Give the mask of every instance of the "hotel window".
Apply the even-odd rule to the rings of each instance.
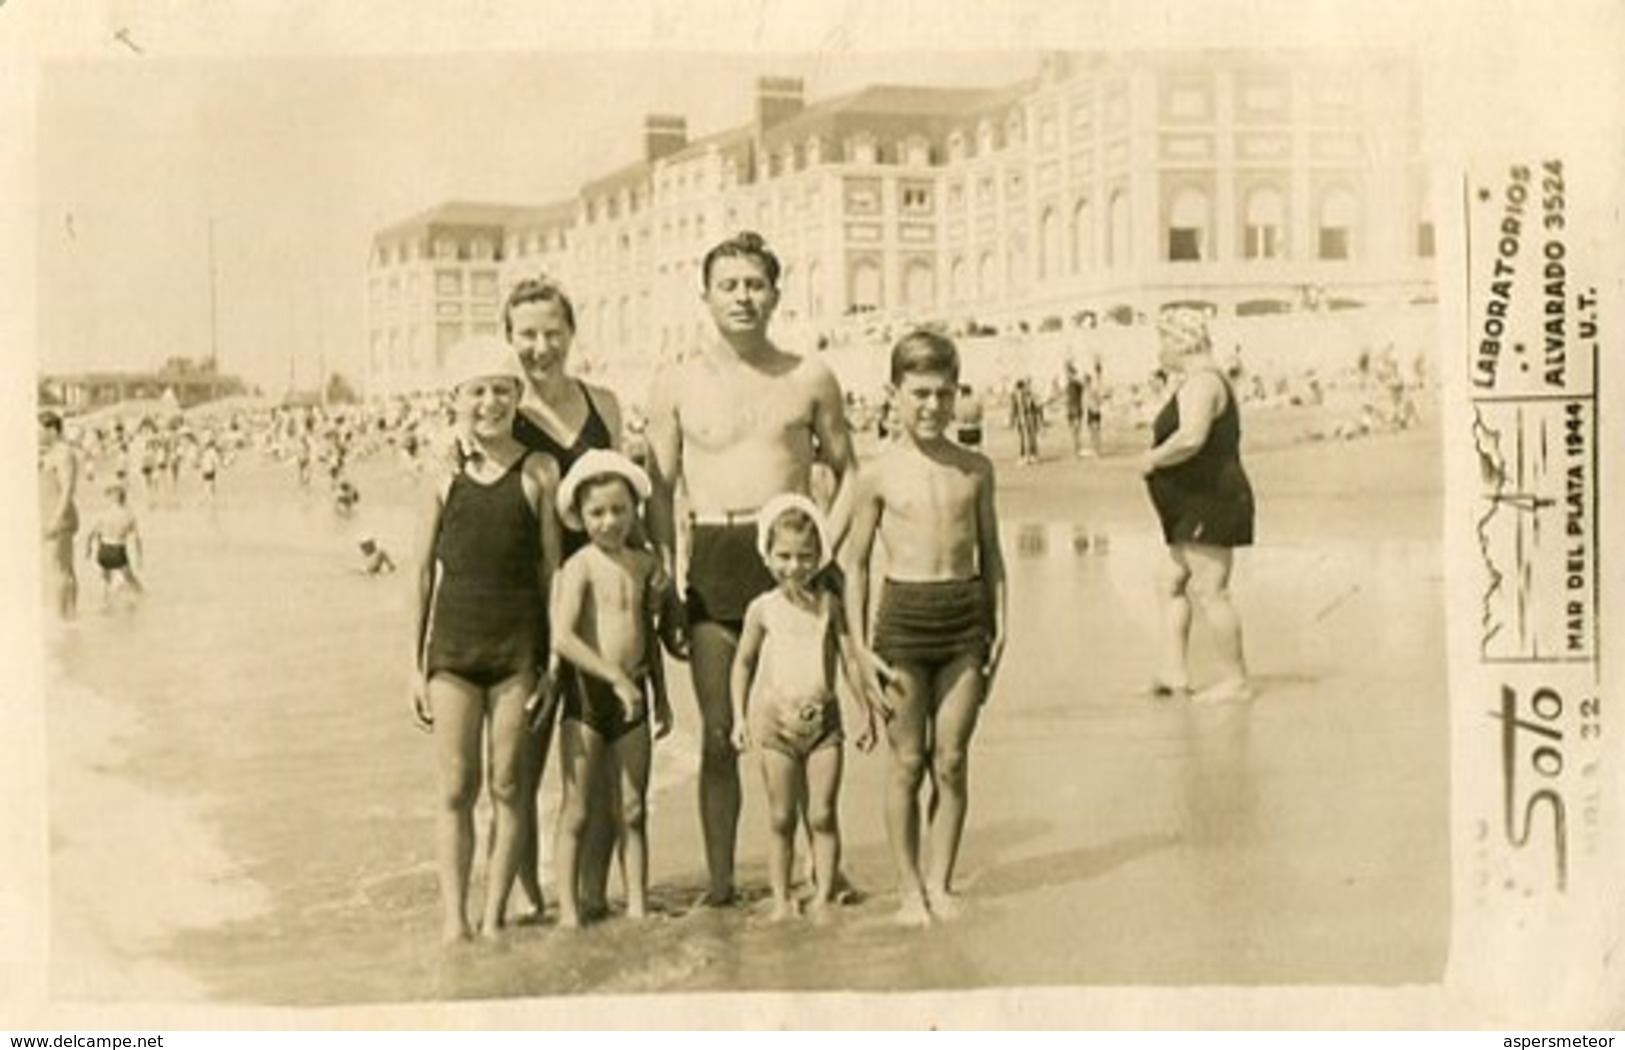
[[[991,122],[983,121],[978,127],[978,155],[986,155],[994,151],[995,145],[995,131]]]
[[[1272,187],[1262,187],[1251,192],[1246,199],[1243,254],[1245,259],[1276,259],[1285,256],[1285,240],[1284,233],[1285,207],[1283,193]]]
[[[1164,117],[1172,121],[1182,123],[1193,123],[1211,119],[1212,113],[1211,89],[1207,78],[1182,77],[1171,81],[1167,86],[1164,98]]]
[[[914,214],[923,214],[931,212],[932,206],[930,187],[923,185],[905,185],[901,190],[901,197],[902,209],[905,213]]]
[[[477,261],[491,261],[493,254],[493,246],[490,240],[482,237],[474,239],[470,245],[470,259]]]
[[[1317,231],[1317,258],[1324,260],[1346,260],[1352,257],[1352,241],[1356,211],[1356,201],[1348,190],[1339,188],[1328,192],[1322,200]]]
[[[457,245],[454,239],[442,236],[434,241],[434,257],[438,260],[452,260],[457,258]]]
[[[1418,222],[1417,231],[1416,250],[1419,258],[1435,258],[1435,235],[1434,224],[1430,221]]]
[[[1010,146],[1018,145],[1022,142],[1023,130],[1022,118],[1019,111],[1011,113],[1006,122],[1006,144]]]
[[[1092,108],[1090,98],[1086,95],[1074,97],[1070,109],[1070,124],[1073,140],[1079,140],[1087,139],[1092,126]]]
[[[1058,133],[1057,124],[1053,114],[1047,114],[1040,118],[1038,138],[1040,150],[1051,151],[1057,148],[1058,142]]]
[[[1120,190],[1112,193],[1108,203],[1108,219],[1106,251],[1106,262],[1109,268],[1127,264],[1131,259],[1129,202],[1126,192]]]
[[[879,213],[881,207],[880,196],[880,186],[876,180],[849,180],[846,185],[846,211],[850,214],[862,215]]]
[[[1242,76],[1238,82],[1239,104],[1237,108],[1244,119],[1262,122],[1287,120],[1289,116],[1289,88],[1285,75],[1276,73],[1255,73]]]
[[[994,187],[993,178],[989,173],[978,177],[976,195],[978,206],[988,206],[992,204],[994,199]]]
[[[905,139],[902,145],[903,163],[909,166],[923,167],[930,165],[930,148],[928,140],[921,136],[915,135]]]
[[[964,183],[955,180],[948,185],[948,207],[952,210],[958,210],[963,208],[965,201]]]
[[[1170,207],[1167,241],[1168,260],[1173,262],[1202,261],[1207,238],[1208,214],[1208,200],[1205,194],[1195,189],[1183,189],[1175,195]]]
[[[966,139],[962,130],[955,130],[950,135],[947,141],[949,158],[955,161],[963,160],[966,155]]]

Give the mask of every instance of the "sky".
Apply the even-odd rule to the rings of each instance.
[[[770,55],[614,53],[130,62],[109,60],[53,63],[42,70],[38,114],[39,339],[42,372],[153,367],[172,356],[207,357],[211,343],[210,238],[213,234],[215,335],[220,366],[272,391],[315,385],[322,366],[357,377],[364,347],[363,281],[371,232],[449,199],[536,204],[571,197],[582,182],[640,157],[644,116],[655,111],[685,115],[691,139],[749,121],[757,75],[802,75],[809,102],[875,82],[999,86],[1035,73],[1036,52],[1005,51],[987,54]]]

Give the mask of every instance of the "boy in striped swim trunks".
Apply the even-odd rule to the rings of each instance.
[[[899,879],[900,922],[914,925],[955,916],[959,908],[950,886],[966,815],[968,746],[1004,648],[1006,586],[994,507],[994,470],[988,457],[950,441],[959,373],[958,351],[948,338],[923,329],[905,336],[892,350],[891,383],[904,435],[858,475],[850,535],[841,553],[846,576],[845,601],[853,631],[870,642],[859,653],[864,688],[871,701],[892,712],[886,726],[892,757],[886,804],[888,832]],[[868,614],[869,562],[877,535],[887,550],[887,571],[873,618]],[[920,789],[928,770],[934,783],[929,856],[922,867]]]

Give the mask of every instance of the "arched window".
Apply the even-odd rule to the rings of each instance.
[[[979,256],[977,274],[977,293],[979,298],[984,299],[990,298],[995,294],[997,278],[994,255],[991,250],[986,250]]]
[[[963,160],[966,155],[967,142],[964,132],[956,128],[948,137],[947,146],[950,159],[956,161]]]
[[[1357,218],[1357,203],[1352,193],[1342,186],[1328,191],[1322,198],[1317,225],[1317,257],[1324,260],[1346,260],[1351,258],[1353,253],[1353,240]]]
[[[1006,258],[1007,268],[1006,289],[1018,289],[1024,286],[1026,282],[1027,258],[1026,246],[1020,237],[1012,237],[1008,246]]]
[[[1106,247],[1106,259],[1108,267],[1117,267],[1127,265],[1131,259],[1131,245],[1130,240],[1131,228],[1128,197],[1126,192],[1119,190],[1111,194],[1108,205],[1108,237]]]
[[[1093,235],[1093,220],[1090,204],[1087,199],[1079,199],[1074,205],[1072,216],[1070,271],[1074,274],[1082,273],[1092,260],[1090,246]]]
[[[854,262],[850,272],[851,304],[854,309],[861,310],[879,309],[882,304],[882,276],[878,263],[871,259],[861,259]]]
[[[927,261],[919,259],[913,259],[906,265],[904,275],[904,305],[915,310],[927,308],[933,305],[935,298],[935,283],[933,269]]]
[[[1167,257],[1169,261],[1201,261],[1206,253],[1208,241],[1208,200],[1206,194],[1195,188],[1184,188],[1177,192],[1170,203],[1167,236]]]
[[[968,268],[964,257],[956,256],[950,264],[949,279],[949,286],[951,298],[955,304],[963,303],[968,297],[970,292],[968,285]]]
[[[1245,205],[1244,256],[1248,259],[1277,259],[1285,256],[1285,199],[1280,190],[1272,186],[1263,186],[1254,189],[1247,195]]]
[[[978,127],[978,142],[977,147],[978,155],[986,155],[992,153],[995,147],[995,130],[991,121],[983,120]]]
[[[1040,218],[1039,234],[1038,280],[1042,282],[1051,279],[1059,274],[1062,255],[1062,230],[1061,221],[1057,211],[1053,206],[1046,206]]]

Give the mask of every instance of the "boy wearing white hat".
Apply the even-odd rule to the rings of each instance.
[[[434,733],[441,794],[437,834],[445,941],[466,940],[471,934],[466,909],[474,841],[473,812],[482,781],[483,738],[489,738],[491,801],[494,827],[480,933],[493,937],[503,925],[506,903],[518,866],[523,747],[533,699],[542,689],[548,643],[547,597],[558,556],[558,526],[550,507],[558,471],[551,457],[528,452],[510,433],[522,386],[511,351],[501,339],[474,337],[451,349],[446,379],[471,450],[460,469],[445,474],[426,497],[420,515],[414,562],[417,606],[412,653],[412,709],[419,726]]]
[[[577,459],[560,484],[557,501],[560,519],[572,530],[586,532],[589,543],[565,562],[558,580],[554,650],[564,661],[559,668],[561,699],[560,740],[564,788],[555,851],[560,925],[575,928],[583,923],[578,891],[590,786],[599,782],[601,764],[607,762],[620,789],[620,813],[615,813],[625,868],[628,918],[645,918],[647,911],[648,857],[645,817],[652,741],[668,734],[673,723],[654,620],[662,564],[655,553],[627,544],[641,504],[651,494],[649,477],[621,453],[591,449]]]

